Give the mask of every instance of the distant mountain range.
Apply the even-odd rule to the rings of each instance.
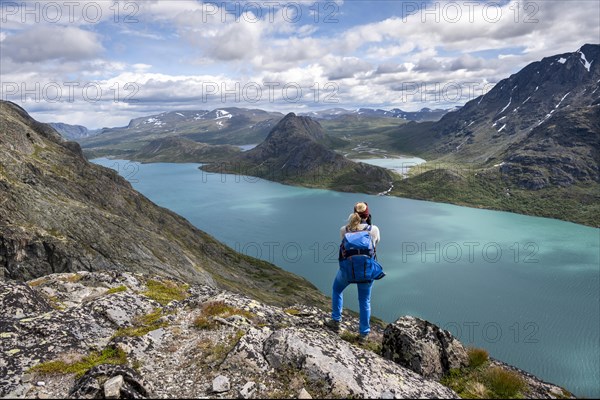
[[[260,177],[276,181],[313,187],[323,187],[343,191],[378,193],[388,190],[394,179],[391,173],[385,169],[361,163],[357,163],[330,149],[335,139],[327,136],[319,122],[311,118],[290,113],[283,118],[271,131],[266,139],[255,148],[222,161],[202,168],[214,172],[229,172]]]
[[[284,114],[256,109],[234,108],[224,108],[211,110],[185,110],[168,112],[134,119],[125,127],[107,128],[92,130],[80,125],[71,125],[64,123],[50,123],[66,139],[80,141],[84,148],[110,147],[116,144],[126,143],[132,140],[145,140],[152,136],[182,136],[195,141],[213,144],[255,144],[264,140],[272,127],[282,118]],[[415,112],[408,112],[397,108],[390,110],[363,108],[352,110],[335,108],[325,110],[298,114],[320,120],[366,119],[377,118],[390,118],[409,121],[437,121],[450,110],[424,108]],[[91,138],[99,135],[103,137]]]
[[[398,108],[389,110],[365,108],[360,108],[353,110],[349,110],[341,108],[335,108],[313,112],[299,113],[299,115],[307,116],[319,120],[331,120],[343,118],[347,118],[351,116],[358,118],[393,118],[419,122],[426,121],[437,121],[450,111],[454,111],[461,107],[456,107],[452,109],[437,109],[423,108],[419,111],[413,112],[404,111]]]
[[[248,109],[232,107],[212,110],[178,111],[168,112],[150,116],[132,119],[127,127],[105,128],[93,136],[77,139],[86,154],[101,155],[122,155],[135,152],[155,140],[170,137],[176,137],[203,143],[217,145],[227,144],[233,145],[259,144],[273,127],[284,115],[276,112],[269,112],[257,109]]]

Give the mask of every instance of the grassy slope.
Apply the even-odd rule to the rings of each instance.
[[[600,184],[576,185],[566,188],[553,187],[535,191],[525,190],[506,183],[499,173],[465,164],[448,164],[431,162],[416,168],[408,179],[396,181],[391,195],[416,199],[435,201],[473,207],[506,211],[528,215],[546,217],[564,220],[595,227],[600,226]]]

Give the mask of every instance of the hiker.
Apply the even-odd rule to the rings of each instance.
[[[379,228],[371,224],[371,216],[367,202],[358,202],[354,208],[354,212],[348,217],[348,224],[341,227],[340,232],[342,243],[340,247],[340,267],[334,281],[332,291],[332,312],[331,319],[327,321],[326,325],[336,332],[340,332],[340,324],[342,316],[343,300],[343,290],[351,283],[357,283],[360,310],[359,343],[367,340],[370,330],[370,316],[371,312],[370,301],[373,279],[379,279],[385,275],[377,263],[380,272],[374,276],[362,277],[354,276],[352,257],[363,258],[356,263],[363,262],[375,263],[375,249],[380,240]],[[348,243],[348,237],[362,235],[363,241],[367,243],[364,251],[355,246],[355,250],[346,250],[345,246],[351,247]],[[357,275],[363,271],[363,264],[357,270]]]

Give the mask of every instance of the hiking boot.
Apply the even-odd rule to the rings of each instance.
[[[369,337],[369,333],[365,333],[367,334],[360,334],[358,340],[358,344],[364,344],[368,341]]]
[[[330,319],[325,322],[325,324],[326,326],[336,333],[339,333],[340,331],[340,321],[332,320],[334,319]]]

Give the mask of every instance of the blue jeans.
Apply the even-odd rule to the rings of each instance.
[[[359,328],[361,336],[370,333],[370,318],[371,310],[370,301],[373,282],[368,283],[361,283],[357,284],[360,310],[360,321]],[[341,321],[341,317],[343,305],[343,291],[350,283],[345,279],[341,270],[339,269],[333,284],[332,303],[332,319],[336,321]]]

